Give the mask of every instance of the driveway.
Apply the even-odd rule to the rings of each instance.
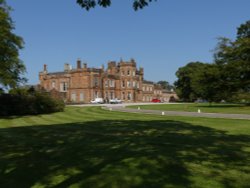
[[[132,113],[151,114],[166,116],[177,116],[196,117],[216,118],[233,119],[241,119],[250,120],[250,115],[246,114],[233,114],[213,113],[204,113],[192,112],[172,111],[149,110],[137,109],[125,108],[126,106],[133,105],[138,105],[136,106],[143,105],[152,105],[167,104],[165,103],[124,103],[120,104],[92,104],[76,105],[73,106],[77,106],[81,107],[94,106],[101,106],[104,108],[103,109],[115,111]],[[174,104],[178,104],[182,105],[184,103],[169,103],[169,105]]]

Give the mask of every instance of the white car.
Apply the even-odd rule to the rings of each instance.
[[[108,102],[110,102],[110,104],[118,104],[122,103],[122,100],[115,98],[116,99],[112,99]]]
[[[103,98],[95,98],[95,99],[90,101],[90,103],[95,104],[103,104],[104,102]]]

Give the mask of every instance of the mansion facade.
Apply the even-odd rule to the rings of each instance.
[[[74,103],[90,103],[90,101],[96,98],[102,98],[107,102],[111,99],[118,98],[125,102],[150,102],[154,99],[158,99],[164,102],[168,102],[172,99],[177,97],[174,92],[167,91],[162,89],[161,86],[150,81],[144,80],[144,69],[141,67],[137,69],[135,60],[132,59],[127,62],[123,61],[117,62],[114,61],[108,62],[108,66],[105,71],[104,65],[100,68],[89,68],[86,63],[82,64],[81,60],[77,60],[76,64],[76,68],[72,69],[71,65],[67,64],[64,65],[64,71],[60,72],[48,72],[47,65],[44,65],[44,70],[39,73],[40,87],[51,93],[57,93],[57,95],[64,99],[65,102]]]

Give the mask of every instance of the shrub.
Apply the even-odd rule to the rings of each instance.
[[[0,97],[0,116],[22,115],[31,115],[49,113],[61,111],[63,111],[65,106],[63,101],[59,99],[55,99],[46,93],[37,91],[31,91],[33,92],[27,91],[22,91],[18,90],[18,92],[13,92],[13,91],[8,94],[1,94]]]
[[[248,105],[250,104],[250,92],[239,92],[237,93],[236,93],[233,95],[231,101],[232,99],[232,102],[240,103],[244,103]]]

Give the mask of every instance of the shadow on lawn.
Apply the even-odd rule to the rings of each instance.
[[[232,135],[228,135],[221,131],[210,128],[174,121],[131,121],[121,120],[119,121],[98,121],[81,123],[44,126],[36,126],[0,129],[0,141],[1,145],[0,154],[0,183],[1,187],[30,187],[34,186],[55,187],[68,187],[71,185],[77,185],[81,187],[159,187],[167,186],[179,187],[192,187],[193,183],[192,176],[197,176],[203,178],[202,182],[210,178],[218,178],[218,172],[230,169],[237,171],[242,171],[244,166],[249,165],[249,154],[242,148],[250,146],[250,137],[242,135],[236,136]],[[247,182],[242,181],[236,174],[235,179],[220,178],[221,185],[228,187],[234,187],[238,185],[247,186]],[[192,170],[187,165],[189,164],[201,166],[208,174],[192,174],[196,169]],[[247,168],[244,173],[250,173]]]

